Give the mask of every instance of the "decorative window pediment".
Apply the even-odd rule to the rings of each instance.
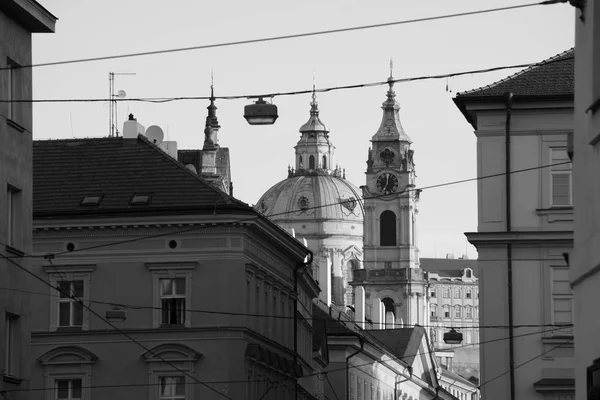
[[[163,344],[155,347],[143,354],[142,357],[146,362],[164,362],[164,360],[172,362],[193,362],[199,359],[202,355],[202,354],[187,346],[179,344]]]
[[[47,352],[38,358],[38,360],[43,366],[54,365],[83,364],[93,364],[98,358],[94,353],[84,348],[77,346],[66,346],[53,349]]]

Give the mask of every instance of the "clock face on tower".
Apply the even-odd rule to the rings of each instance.
[[[378,191],[386,194],[388,193],[392,193],[396,191],[398,187],[398,179],[395,174],[389,173],[383,173],[377,178],[376,185]]]

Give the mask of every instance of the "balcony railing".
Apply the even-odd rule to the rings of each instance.
[[[394,281],[401,280],[408,281],[423,280],[424,278],[422,269],[398,268],[389,268],[387,269],[378,269],[374,270],[360,269],[353,270],[353,283],[358,283],[366,281],[385,281],[390,280]]]

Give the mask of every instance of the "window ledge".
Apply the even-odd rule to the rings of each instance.
[[[161,324],[159,327],[159,329],[167,329],[165,330],[172,329],[185,329],[187,325],[183,324]]]
[[[556,214],[568,214],[573,212],[573,206],[555,206],[557,207],[553,207],[542,209],[536,209],[536,213],[539,215]]]
[[[11,246],[7,245],[5,245],[5,249],[7,253],[10,253],[19,257],[24,257],[25,255],[25,253]]]
[[[16,122],[11,119],[6,118],[8,119],[6,121],[7,125],[8,125],[21,132],[24,132],[26,129],[22,126]]]
[[[3,374],[3,380],[4,382],[16,385],[20,385],[22,381],[23,380],[12,375]]]
[[[57,327],[56,332],[79,332],[83,330],[81,326],[75,326],[71,327]]]
[[[574,336],[572,335],[563,335],[559,336],[557,335],[555,336],[551,336],[543,338],[542,339],[543,344],[558,345],[564,344],[563,345],[559,347],[563,347],[568,348],[573,347],[574,343]]]

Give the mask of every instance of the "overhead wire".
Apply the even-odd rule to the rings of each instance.
[[[253,383],[261,383],[265,382],[274,383],[280,382],[288,378],[276,379],[278,380],[268,379],[242,380],[223,380],[195,382],[189,382],[192,384],[199,384],[203,383],[214,384],[230,384]],[[94,385],[84,386],[83,388],[97,389],[127,387],[143,387],[156,386],[156,383],[138,383],[134,384],[118,384]],[[401,361],[405,359],[423,355],[428,355],[435,354],[435,349],[428,351],[416,351],[414,354],[392,357],[383,362],[396,361]],[[346,366],[313,373],[302,376],[301,378],[317,377],[321,375],[325,375],[336,372],[345,371]],[[41,388],[13,389],[6,390],[6,392],[41,391],[54,390],[54,388],[48,387],[39,387]],[[531,336],[554,332],[554,329],[537,331],[525,333],[513,336],[516,338]],[[493,343],[509,339],[505,336],[484,341],[478,343],[479,345]],[[359,369],[363,367],[372,365],[372,361],[361,363],[349,366],[349,369]],[[474,344],[466,344],[451,347],[453,350],[474,346]],[[382,343],[373,336],[369,335],[376,345],[382,345]],[[528,361],[529,362],[544,355],[549,352],[539,355]],[[564,345],[573,340],[571,339],[561,344]],[[369,331],[362,331],[362,333],[369,333]]]
[[[53,257],[101,248],[156,238],[181,234],[205,229],[214,228],[212,221],[209,226],[203,225],[162,233],[147,235],[140,237],[95,245],[58,252],[51,253],[44,255],[25,255],[24,257],[42,258],[49,257]],[[395,196],[399,194],[405,194],[412,191],[419,191],[486,179],[503,176],[507,174],[505,172],[498,173],[437,184],[420,187],[421,188],[411,187],[405,188],[402,192],[376,195],[363,197],[362,199],[356,199],[356,201],[361,202],[368,199],[375,199]],[[257,211],[258,215],[240,219],[232,222],[219,224],[228,226],[234,224],[239,224],[256,220],[265,217],[269,219],[299,212],[304,212],[348,203],[349,199],[343,199],[336,202],[320,205],[311,206],[300,209],[295,209],[272,214],[262,214]],[[513,174],[548,168],[561,165],[570,164],[570,161],[520,169],[509,172]],[[11,256],[8,258],[24,258],[21,256]]]
[[[185,310],[193,313],[234,316],[265,318],[281,319],[285,320],[288,319],[292,320],[293,316],[274,315],[254,313],[220,311],[190,308]],[[450,325],[419,325],[425,328],[448,329],[454,328],[459,330],[466,329],[505,329],[509,325],[482,325],[475,323],[450,322]],[[130,310],[141,310],[145,309],[154,310],[162,310],[162,307],[143,305],[134,305],[125,303],[96,300],[81,300],[90,304],[114,306]],[[552,327],[558,330],[572,327],[574,324],[518,324],[512,326],[516,328],[525,328]],[[0,286],[0,290],[5,290],[43,296],[52,297],[52,294],[11,288]],[[363,323],[363,321],[348,319],[341,319],[340,322],[357,324],[358,323]],[[323,318],[319,318],[313,317],[312,321],[328,321],[331,317]],[[379,324],[386,326],[394,326],[398,324],[394,323],[380,322]],[[57,274],[61,274],[65,281],[68,281],[61,271],[55,268]]]
[[[568,0],[547,0],[540,2],[501,7],[435,16],[426,17],[404,20],[342,28],[323,30],[310,32],[243,40],[202,45],[167,49],[102,56],[40,63],[18,66],[18,68],[31,68],[80,63],[101,61],[171,53],[224,47],[267,42],[285,40],[297,38],[308,37],[378,28],[431,21],[489,13],[532,7],[537,6],[565,3]],[[12,68],[10,67],[2,67],[0,71]]]
[[[532,63],[525,63],[491,67],[486,68],[431,75],[427,75],[389,79],[385,81],[381,81],[346,85],[330,87],[299,90],[283,92],[274,92],[259,94],[250,94],[219,96],[193,96],[159,97],[121,98],[108,99],[104,98],[57,99],[33,99],[27,100],[5,99],[0,99],[0,103],[82,103],[105,102],[113,101],[116,102],[132,102],[165,103],[176,101],[193,100],[232,100],[254,98],[271,98],[316,93],[324,93],[343,90],[372,87],[387,85],[391,83],[405,83],[419,81],[439,79],[487,73],[509,69],[526,68],[532,68],[545,65],[573,60],[575,56],[569,56]]]

